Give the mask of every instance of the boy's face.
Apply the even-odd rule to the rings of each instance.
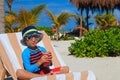
[[[26,37],[26,42],[29,47],[36,47],[36,46],[39,41],[39,35],[32,35],[28,37]]]

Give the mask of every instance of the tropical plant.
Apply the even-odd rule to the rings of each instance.
[[[5,0],[8,6],[8,11],[11,11],[12,7],[12,4],[14,0]]]
[[[85,16],[82,20],[82,26],[81,24],[81,20],[78,13],[77,15],[76,13],[75,21],[76,19],[77,28],[76,26],[75,30],[79,30],[79,37],[82,37],[84,31],[85,33],[89,31],[89,30],[86,23],[87,23],[87,18]],[[87,25],[91,25],[93,23],[90,23]],[[90,18],[90,17],[91,16],[87,17]]]
[[[37,26],[37,28],[36,26],[37,30],[42,31],[42,30],[46,32],[48,34],[46,35],[53,36],[54,34],[54,32],[52,32],[52,28],[49,26]]]
[[[26,10],[22,8],[20,9],[18,14],[12,11],[9,11],[8,13],[9,15],[5,17],[6,25],[6,32],[9,32],[14,31],[12,32],[16,31],[16,32],[20,31],[27,26],[31,25],[35,25],[38,21],[39,16],[44,9],[45,9],[45,5],[43,4],[38,6],[37,6],[32,9],[29,11]],[[11,29],[11,30],[8,29],[12,28]]]
[[[120,5],[119,7],[120,3],[120,0],[69,0],[70,2],[74,4],[77,8],[79,11],[80,9],[80,17],[81,23],[80,21],[81,24],[80,25],[82,28],[82,19],[83,15],[82,17],[83,11],[86,11],[87,25],[87,26],[89,30],[89,25],[87,24],[89,24],[88,20],[89,12],[91,11],[93,13],[97,11],[98,13],[98,11],[103,13],[104,12],[106,11],[107,13],[115,10],[115,8],[120,9]]]
[[[50,10],[46,10],[46,11],[49,16],[51,20],[55,25],[56,29],[57,39],[58,41],[58,34],[60,27],[61,27],[67,23],[70,17],[76,17],[74,16],[76,15],[65,12],[63,12],[57,16],[54,15]]]
[[[5,21],[6,25],[5,32],[14,32],[14,31],[13,27],[11,27],[13,23],[14,25],[15,20],[15,16],[9,15],[10,16],[5,16]]]
[[[75,37],[73,36],[66,35],[64,36],[63,36],[59,39],[62,40],[75,40]]]
[[[91,30],[89,33],[85,34],[81,40],[77,40],[73,43],[71,45],[69,48],[69,50],[71,53],[72,54],[76,56],[77,57],[99,57],[110,56],[114,57],[115,56],[120,56],[120,27],[115,27],[105,30]]]
[[[96,22],[98,25],[99,29],[104,29],[109,28],[113,26],[116,26],[117,25],[117,21],[115,16],[113,16],[115,15],[110,13],[106,13],[102,15],[98,15],[98,13],[94,18]]]

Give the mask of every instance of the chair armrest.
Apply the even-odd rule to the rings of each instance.
[[[6,70],[3,66],[1,59],[0,62],[0,80],[4,80],[6,74]]]

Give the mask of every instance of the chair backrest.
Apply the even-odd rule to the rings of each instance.
[[[22,51],[27,47],[21,44],[22,35],[21,32],[18,32],[14,33],[10,33],[4,34],[0,34],[0,56],[4,64],[4,66],[14,79],[18,78],[16,77],[16,73],[17,69],[23,69],[23,63],[21,57],[21,55]],[[44,35],[42,40],[37,44],[44,47],[49,51],[52,52],[53,60],[53,66],[50,67],[64,66],[66,65],[61,57],[57,51],[51,43],[51,41],[48,35],[43,31],[40,32],[44,34],[42,35]]]

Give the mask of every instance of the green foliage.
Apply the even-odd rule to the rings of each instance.
[[[72,54],[78,57],[97,57],[112,56],[120,56],[120,27],[116,28],[111,28],[107,30],[95,30],[88,32],[90,33],[85,34],[81,40],[76,40],[74,44],[73,42],[69,48],[69,50],[71,53]]]
[[[29,11],[24,9],[25,8],[21,8],[18,13],[16,13],[13,11],[6,11],[7,15],[6,17],[5,15],[5,24],[6,24],[5,28],[5,32],[18,32],[22,30],[27,26],[34,25],[38,22],[39,18],[39,16],[45,8],[47,6],[44,4],[40,4],[42,5],[39,5],[33,8]]]
[[[74,40],[75,39],[74,36],[70,36],[66,35],[64,36],[63,36],[58,40]]]
[[[94,18],[100,29],[101,29],[113,26],[117,25],[117,21],[115,15],[110,13],[104,13],[106,14],[99,15],[97,14]]]
[[[37,28],[36,26],[37,30],[42,31],[42,30],[46,32],[49,36],[51,36],[55,33],[52,32],[52,28],[51,27],[41,26],[37,26]]]
[[[56,30],[56,35],[57,33],[56,38],[57,41],[58,39],[59,35],[58,37],[59,29],[68,22],[71,17],[73,17],[74,19],[75,15],[73,14],[72,14],[65,12],[60,13],[58,16],[54,15],[50,10],[46,10],[46,12],[48,15],[53,24],[55,24]]]
[[[30,10],[30,12],[33,16],[38,17],[39,17],[39,16],[42,12],[44,8],[45,10],[46,5],[44,4],[40,4],[42,5],[39,5]]]

